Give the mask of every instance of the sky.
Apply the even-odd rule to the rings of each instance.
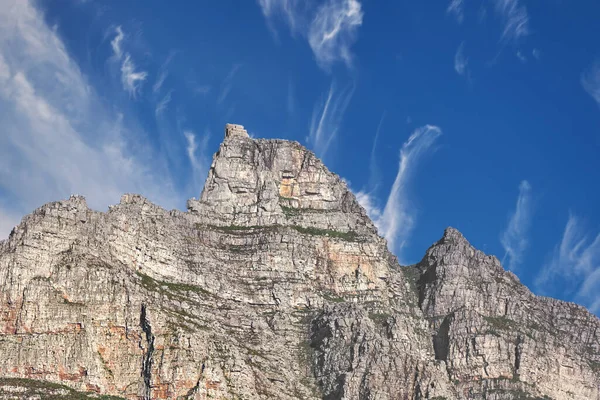
[[[403,265],[416,263],[449,225],[459,229],[475,247],[495,256],[537,294],[573,301],[600,313],[600,30],[600,3],[595,0],[429,0],[417,1],[351,0],[230,0],[199,2],[65,0],[0,0],[0,238],[5,238],[23,216],[45,203],[82,193],[91,208],[104,211],[126,192],[139,193],[167,209],[185,209],[186,199],[199,196],[213,155],[222,141],[225,122],[243,124],[253,137],[291,139],[306,145],[347,182]]]

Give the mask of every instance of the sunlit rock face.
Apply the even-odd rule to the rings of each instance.
[[[457,230],[449,228],[418,265],[401,268],[345,183],[308,150],[294,141],[251,139],[241,125],[226,125],[224,140],[213,160],[201,198],[188,201],[188,212],[166,211],[138,195],[127,194],[105,214],[90,210],[82,196],[48,204],[27,215],[6,241],[0,243],[0,398],[23,398],[104,394],[130,399],[476,399],[600,399],[599,320],[579,306],[533,295],[494,258],[473,249]]]

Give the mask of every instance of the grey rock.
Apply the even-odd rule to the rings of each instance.
[[[188,200],[188,212],[164,210],[138,195],[127,194],[105,213],[90,210],[81,196],[45,205],[26,216],[0,248],[0,398],[27,398],[22,382],[35,382],[51,391],[68,390],[51,384],[57,382],[77,391],[118,396],[130,399],[204,398],[245,399],[508,399],[546,397],[554,399],[600,399],[599,319],[574,304],[534,296],[510,273],[504,271],[497,260],[472,248],[459,232],[449,228],[417,266],[401,267],[345,183],[302,145],[291,141],[251,139],[240,125],[226,125],[224,141],[214,157],[201,198]]]

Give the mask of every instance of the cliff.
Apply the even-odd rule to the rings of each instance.
[[[449,227],[417,266],[401,267],[345,183],[309,151],[294,141],[251,139],[240,125],[228,125],[223,143],[215,155],[200,200],[190,199],[187,212],[164,210],[140,196],[127,194],[105,213],[90,210],[82,196],[47,204],[28,215],[0,246],[0,398],[40,398],[111,395],[129,399],[213,398],[234,399],[600,399],[600,321],[580,306],[535,296],[495,259],[474,249],[459,232]]]

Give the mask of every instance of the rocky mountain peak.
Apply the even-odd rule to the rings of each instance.
[[[310,151],[298,143],[293,141],[254,139],[250,138],[241,125],[227,124],[225,131],[225,138],[213,159],[205,185],[199,200],[188,201],[188,208],[192,213],[213,216],[216,223],[246,225],[301,225],[305,227],[376,235],[374,226],[345,183],[339,176],[333,173]]]
[[[533,295],[512,273],[504,270],[497,258],[476,250],[458,230],[449,227],[415,267],[400,267],[347,185],[312,153],[295,141],[252,139],[241,125],[226,125],[224,141],[215,155],[200,199],[188,201],[188,212],[166,211],[140,195],[126,194],[105,213],[90,210],[81,196],[47,204],[27,216],[0,248],[0,399],[117,396],[128,399],[323,399],[498,400],[535,399],[600,400],[600,321],[581,306]]]

